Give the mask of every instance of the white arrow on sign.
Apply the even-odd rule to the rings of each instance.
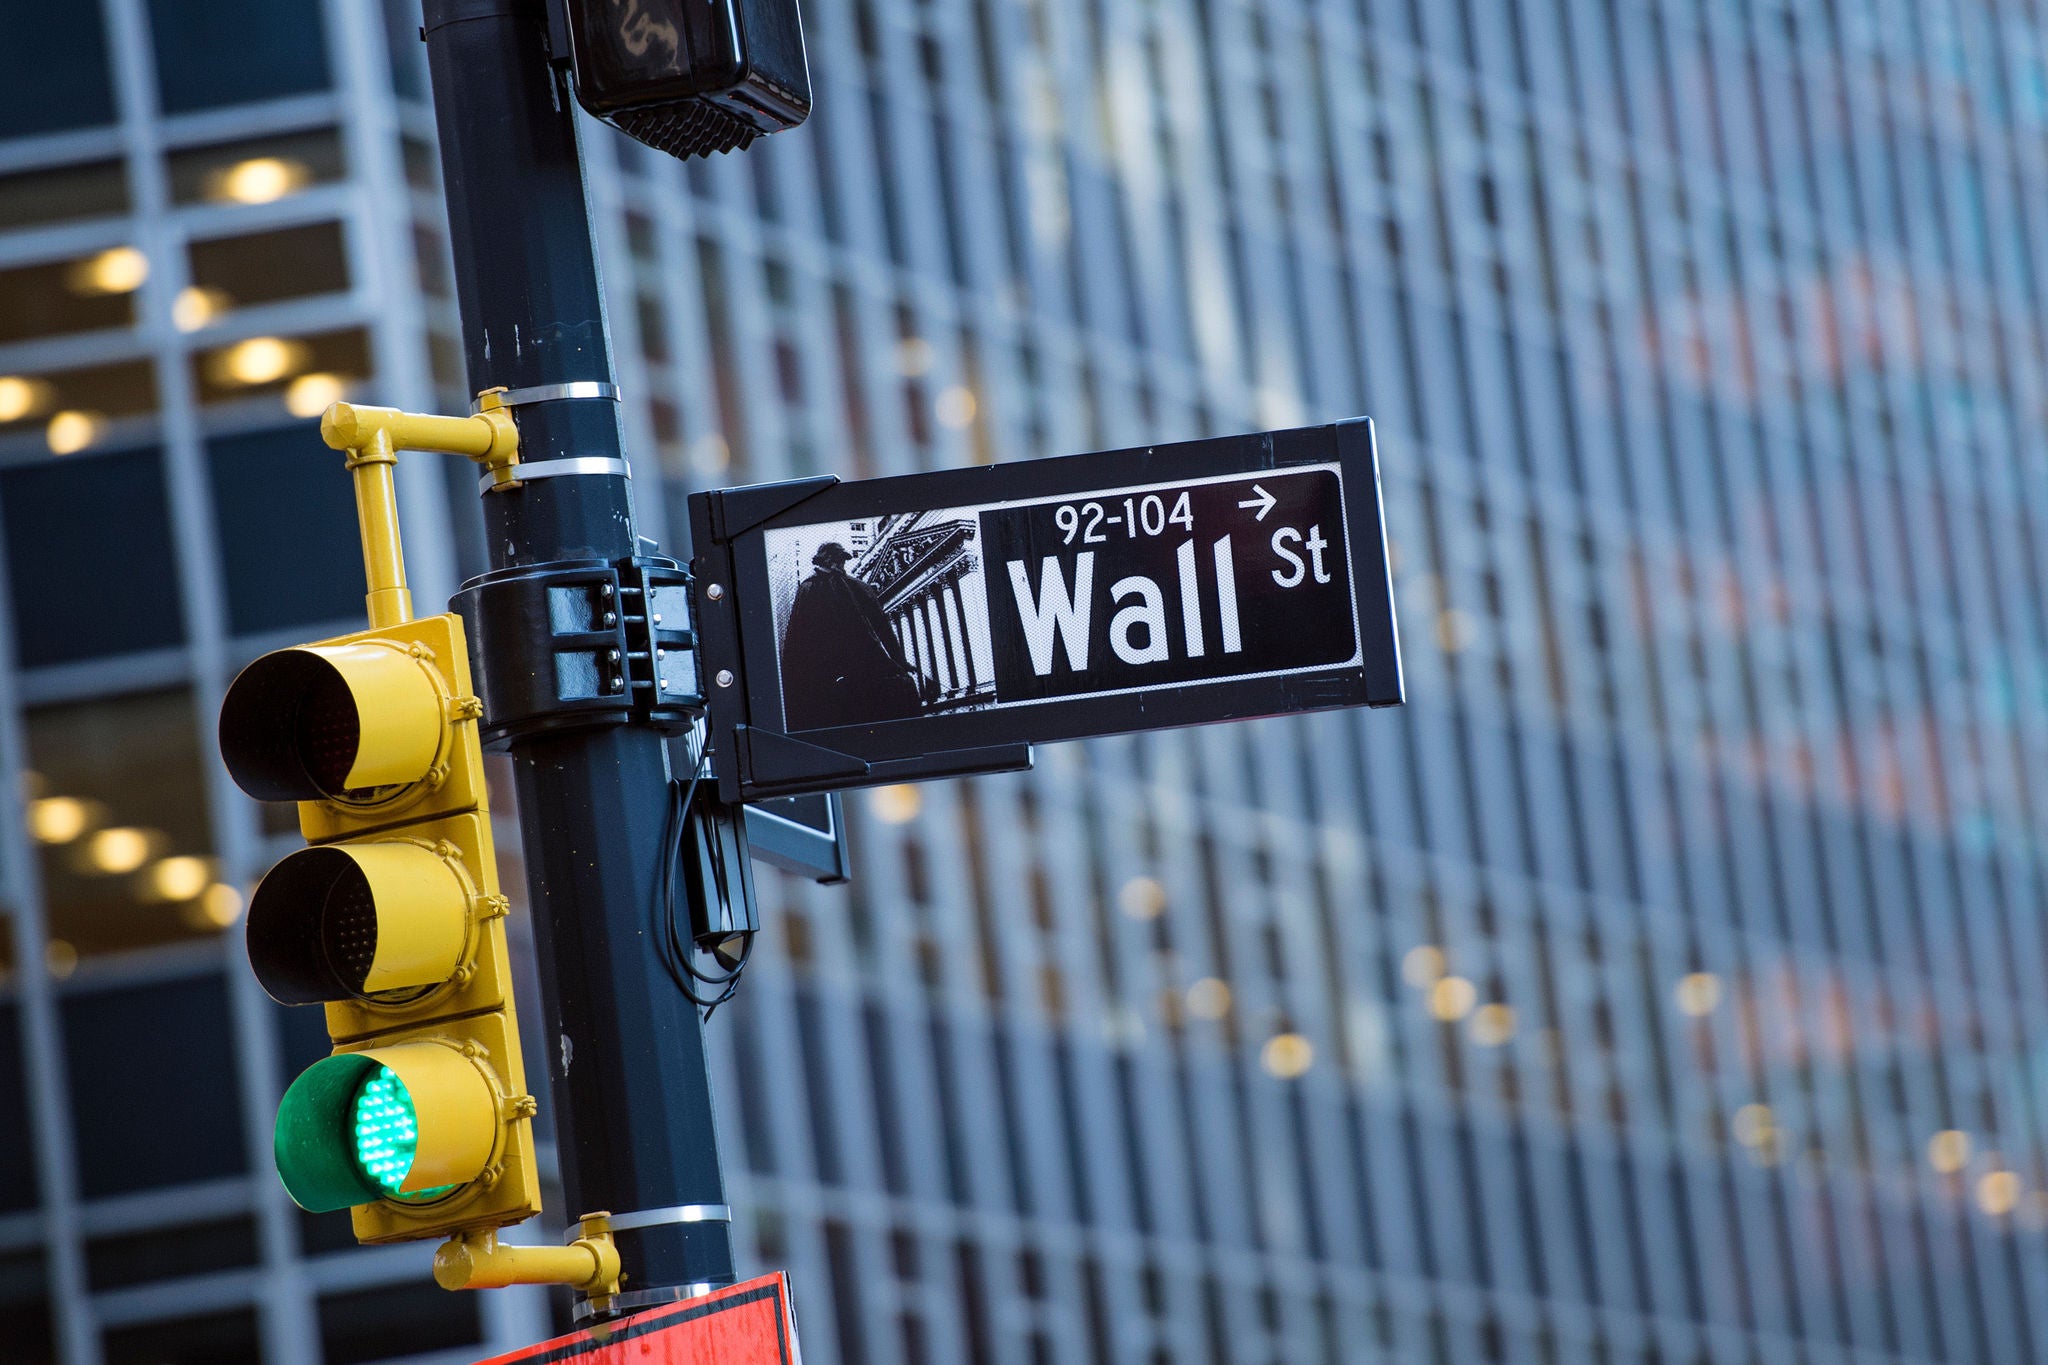
[[[1254,484],[1253,491],[1258,497],[1242,501],[1237,505],[1241,508],[1258,508],[1254,519],[1262,522],[1265,517],[1277,503],[1277,499],[1258,484]]]

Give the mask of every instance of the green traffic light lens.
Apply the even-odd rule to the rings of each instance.
[[[417,1118],[411,1096],[403,1082],[389,1067],[381,1066],[360,1085],[352,1109],[352,1128],[354,1136],[354,1160],[363,1173],[379,1186],[386,1197],[407,1202],[422,1202],[434,1199],[457,1187],[450,1185],[412,1192],[400,1192],[414,1161],[419,1136]]]

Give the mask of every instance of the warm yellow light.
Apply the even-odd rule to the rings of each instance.
[[[52,976],[61,979],[69,978],[75,971],[79,962],[79,955],[73,944],[61,939],[51,939],[45,945],[45,960],[47,969]]]
[[[1713,1012],[1720,1002],[1722,995],[1722,986],[1719,978],[1711,972],[1695,972],[1682,977],[1674,988],[1674,999],[1681,1012],[1694,1018],[1703,1017]]]
[[[1463,977],[1447,976],[1438,981],[1430,988],[1429,1007],[1434,1017],[1445,1022],[1457,1022],[1472,1012],[1477,1000],[1477,991],[1473,983]]]
[[[344,397],[345,385],[340,376],[324,372],[317,372],[299,376],[291,382],[284,395],[285,407],[294,417],[308,418],[318,417],[330,406]]]
[[[905,784],[896,784],[875,789],[869,795],[869,807],[877,818],[887,824],[898,825],[911,821],[919,814],[922,804],[921,794],[916,787]]]
[[[148,279],[149,265],[146,256],[133,246],[120,246],[75,263],[67,273],[67,284],[74,292],[86,295],[109,295],[129,293],[140,287]]]
[[[1420,990],[1428,990],[1444,977],[1447,969],[1446,959],[1442,950],[1432,945],[1418,945],[1404,956],[1401,969],[1403,978],[1410,986]]]
[[[244,160],[227,168],[211,179],[209,187],[212,197],[248,204],[270,203],[302,188],[310,179],[312,174],[303,162],[285,158],[266,156]]]
[[[722,436],[714,433],[699,438],[693,445],[690,459],[693,468],[702,474],[717,474],[722,472],[731,464],[730,446]]]
[[[0,423],[17,421],[35,414],[48,404],[53,394],[52,388],[46,381],[10,375],[0,377]]]
[[[232,382],[247,385],[267,384],[282,379],[304,363],[306,351],[302,344],[268,336],[246,339],[227,349],[219,359],[219,370]]]
[[[1774,1114],[1768,1106],[1760,1103],[1750,1103],[1737,1110],[1731,1121],[1731,1131],[1738,1142],[1749,1148],[1761,1148],[1775,1142],[1776,1130]]]
[[[180,291],[173,303],[172,316],[174,324],[179,330],[190,332],[205,326],[233,306],[232,296],[217,287],[189,286]]]
[[[1971,1137],[1961,1130],[1943,1130],[1930,1138],[1927,1147],[1927,1156],[1930,1166],[1940,1174],[1954,1174],[1962,1170],[1969,1162],[1972,1150]]]
[[[1217,1020],[1226,1016],[1231,1008],[1232,992],[1227,983],[1215,977],[1204,977],[1193,983],[1187,991],[1186,1000],[1188,1012],[1202,1019]]]
[[[91,809],[86,802],[74,797],[54,796],[33,801],[29,807],[29,829],[39,843],[58,845],[69,843],[84,833],[91,823]]]
[[[1289,1032],[1276,1035],[1264,1044],[1261,1054],[1261,1063],[1265,1070],[1276,1077],[1289,1080],[1298,1078],[1309,1070],[1313,1062],[1313,1048],[1307,1039],[1296,1033]]]
[[[207,921],[216,926],[224,928],[233,924],[242,912],[244,901],[240,892],[234,887],[225,883],[214,883],[206,889],[200,901],[200,909]]]
[[[1130,878],[1120,889],[1118,895],[1119,908],[1126,916],[1138,920],[1156,919],[1166,908],[1167,900],[1165,888],[1158,880],[1147,875]]]
[[[2001,1216],[2011,1212],[2018,1202],[2022,1189],[2021,1179],[2015,1172],[2001,1170],[1989,1172],[1979,1179],[1976,1190],[1978,1204],[1985,1213],[1994,1216]]]
[[[1453,608],[1445,610],[1438,615],[1436,623],[1436,636],[1439,647],[1449,654],[1459,652],[1471,644],[1474,632],[1470,617],[1460,610]]]
[[[963,386],[954,386],[943,391],[936,400],[935,409],[938,419],[944,425],[955,430],[965,428],[972,423],[978,411],[978,400],[971,390]]]
[[[116,827],[96,832],[86,844],[86,856],[92,867],[105,873],[122,874],[135,871],[148,861],[150,854],[150,838],[144,831],[131,827]]]
[[[899,341],[896,350],[896,361],[899,372],[907,378],[921,377],[930,371],[935,357],[934,349],[929,342],[919,337],[908,337]]]
[[[184,901],[194,898],[206,889],[211,879],[211,869],[206,859],[190,855],[178,855],[159,860],[149,868],[146,874],[149,892],[154,898],[169,901]]]
[[[74,410],[65,410],[53,415],[46,427],[46,443],[53,454],[67,455],[86,449],[99,438],[102,423],[94,414]]]
[[[1481,1008],[1473,1015],[1470,1027],[1473,1041],[1483,1047],[1495,1047],[1507,1043],[1514,1035],[1517,1025],[1516,1011],[1510,1006],[1500,1003],[1491,1003]]]

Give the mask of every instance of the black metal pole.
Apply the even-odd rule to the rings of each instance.
[[[511,744],[547,1023],[546,1063],[570,1217],[602,1209],[629,1226],[616,1234],[627,1278],[618,1308],[634,1309],[733,1281],[734,1268],[700,1020],[667,973],[654,942],[657,883],[663,853],[668,770],[661,733],[629,723],[527,734]],[[572,120],[573,98],[548,60],[546,0],[425,0],[424,13],[469,377],[474,390],[502,386],[513,391],[524,465],[622,458],[617,404],[605,397],[547,397],[554,385],[613,383],[597,268]],[[637,553],[628,479],[618,472],[564,472],[483,496],[492,571],[567,562],[617,561]]]

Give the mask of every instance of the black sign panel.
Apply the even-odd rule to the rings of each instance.
[[[1364,422],[853,483],[828,478],[695,495],[691,500],[702,656],[720,787],[733,800],[1027,765],[1029,743],[1343,706],[1399,704],[1403,695],[1371,426]]]

